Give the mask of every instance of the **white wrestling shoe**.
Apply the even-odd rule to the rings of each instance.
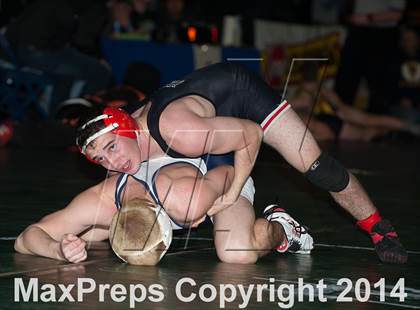
[[[278,205],[274,204],[266,207],[264,211],[263,216],[269,221],[275,221],[281,224],[286,234],[286,238],[284,242],[280,245],[275,248],[279,253],[287,252],[302,254],[309,254],[313,248],[313,239],[311,235],[307,231],[306,227],[302,226],[281,208]]]

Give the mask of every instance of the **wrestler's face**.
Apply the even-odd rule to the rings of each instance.
[[[130,174],[136,173],[141,163],[140,150],[137,140],[111,133],[106,133],[97,138],[89,144],[86,150],[87,154],[91,159],[109,170]]]

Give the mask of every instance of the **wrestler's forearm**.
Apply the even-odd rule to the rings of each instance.
[[[234,174],[234,170],[232,166],[228,165],[221,165],[208,171],[203,177],[200,184],[201,187],[200,194],[201,195],[205,194],[210,197],[205,201],[207,208],[210,208],[216,198],[224,194],[229,187],[231,186]],[[202,204],[203,202],[202,200],[198,203]],[[209,210],[205,210],[206,212]]]
[[[65,260],[61,251],[60,243],[52,238],[43,230],[39,227],[35,226],[30,226],[22,233],[18,237],[15,242],[14,248],[18,252],[24,254],[36,255],[41,256],[47,257],[59,260]]]
[[[234,176],[230,187],[228,193],[232,197],[238,198],[243,187],[246,181],[250,175],[255,163],[255,160],[251,160],[250,155],[246,150],[243,150],[235,152],[234,169]]]
[[[247,136],[246,139],[248,139],[247,143],[245,147],[235,151],[234,156],[234,175],[233,180],[231,186],[229,190],[229,194],[233,197],[238,198],[243,187],[247,180],[250,175],[253,168],[261,145],[262,139],[262,131],[255,131],[252,136]]]

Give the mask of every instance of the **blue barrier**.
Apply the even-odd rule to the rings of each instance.
[[[102,48],[104,56],[112,68],[117,83],[122,83],[127,68],[130,63],[140,61],[154,66],[161,72],[161,83],[166,84],[183,76],[195,70],[194,51],[194,45],[188,44],[168,44],[129,39],[119,39],[104,37],[102,40]],[[261,72],[261,62],[258,60],[261,56],[259,51],[253,48],[245,48],[221,47],[221,58],[215,62],[224,61],[232,58],[235,61],[239,61],[251,69],[257,72]]]

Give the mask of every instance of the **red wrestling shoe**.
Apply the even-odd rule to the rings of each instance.
[[[407,262],[408,256],[407,252],[399,240],[398,236],[395,230],[388,220],[381,220],[373,226],[370,234],[375,247],[375,250],[379,257],[381,261],[385,263],[389,263],[402,264]]]

